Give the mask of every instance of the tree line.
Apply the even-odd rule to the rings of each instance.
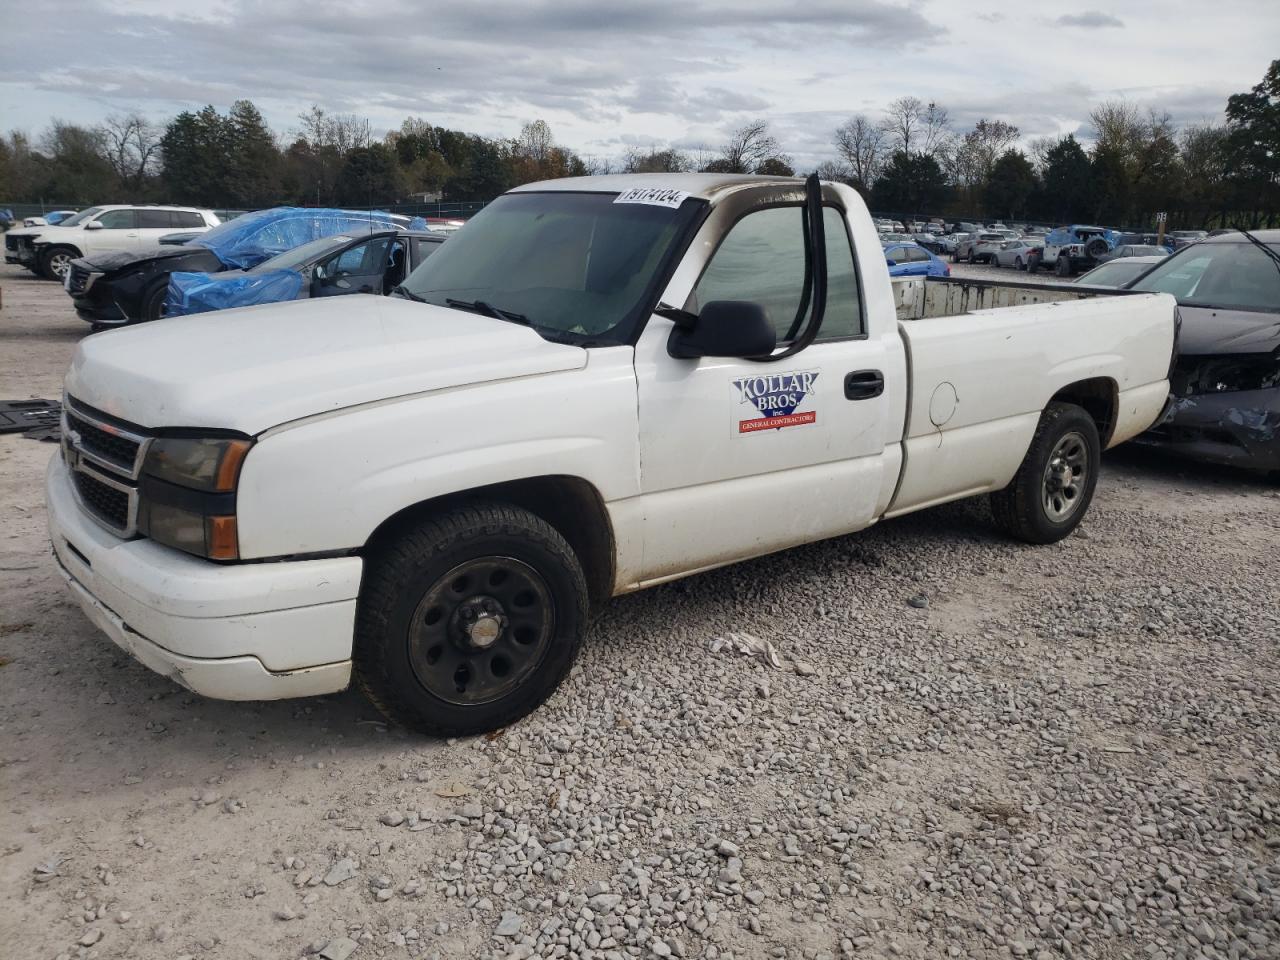
[[[485,201],[521,183],[557,177],[618,172],[713,172],[794,175],[795,165],[763,118],[743,125],[718,147],[632,150],[620,158],[589,158],[557,144],[546,121],[526,123],[517,138],[492,138],[436,126],[413,116],[379,139],[373,136],[368,119],[313,107],[298,118],[298,127],[285,136],[272,131],[252,101],[240,100],[224,114],[212,106],[182,113],[160,126],[137,114],[113,115],[93,128],[55,121],[34,143],[20,131],[0,138],[0,201],[86,204],[111,199],[251,208],[277,204],[372,206],[428,196],[450,201]],[[1100,103],[1090,112],[1091,142],[1082,143],[1073,135],[1036,138],[1023,147],[1020,129],[1000,119],[982,118],[966,130],[957,129],[945,106],[906,95],[894,101],[880,121],[856,114],[832,133],[832,156],[816,166],[821,177],[854,185],[879,212],[1149,227],[1158,211],[1167,212],[1171,228],[1280,223],[1280,64],[1277,59],[1253,89],[1228,97],[1224,122],[1175,127],[1168,113],[1116,99]]]

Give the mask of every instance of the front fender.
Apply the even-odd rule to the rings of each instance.
[[[236,502],[242,559],[359,549],[385,520],[422,501],[509,481],[555,475],[576,477],[595,487],[605,504],[639,494],[638,428],[632,348],[592,349],[587,367],[562,373],[521,378],[376,403],[310,418],[264,432],[245,460]]]

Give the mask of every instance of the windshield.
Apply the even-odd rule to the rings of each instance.
[[[451,300],[487,305],[505,313],[527,317],[531,327],[549,339],[575,343],[628,343],[679,245],[705,204],[687,198],[678,209],[639,202],[616,203],[619,195],[554,191],[506,194],[487,206],[401,284],[409,296],[444,307]]]
[[[275,256],[250,269],[247,273],[259,273],[282,269],[295,269],[313,259],[320,259],[327,251],[334,250],[354,239],[350,236],[338,235],[314,240]]]
[[[1129,282],[1151,267],[1149,262],[1133,262],[1125,258],[1121,258],[1098,267],[1080,276],[1076,282],[1088,285],[1099,285],[1111,287],[1119,287]]]
[[[1161,263],[1131,288],[1147,292],[1165,292],[1175,295],[1180,305],[1274,312],[1280,312],[1280,262],[1246,240],[1224,242],[1204,242],[1188,247]],[[1267,244],[1271,250],[1280,253],[1280,244]]]
[[[91,207],[62,221],[56,225],[63,226],[75,226],[86,220],[90,219],[103,209],[100,207]]]

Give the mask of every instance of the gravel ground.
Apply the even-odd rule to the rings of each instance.
[[[828,957],[1280,957],[1280,669],[1280,498],[1274,483],[1122,451],[1108,458],[1092,511],[1078,534],[1053,548],[1017,546],[991,533],[982,504],[958,504],[612,602],[594,628],[574,674],[544,708],[515,727],[481,738],[439,743],[388,728],[356,693],[285,703],[231,704],[203,700],[135,664],[91,628],[56,578],[45,539],[40,477],[52,445],[0,436],[0,939],[13,957],[187,960],[300,957]],[[53,396],[82,329],[56,287],[4,267],[0,373],[4,397]],[[775,644],[781,668],[710,642],[735,631]]]

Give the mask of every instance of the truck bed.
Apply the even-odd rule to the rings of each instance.
[[[893,284],[900,333],[906,346],[910,372],[908,412],[904,429],[904,475],[889,516],[949,499],[1000,489],[1011,479],[1030,443],[1042,411],[1062,386],[1084,383],[1114,413],[1101,438],[1105,447],[1128,439],[1154,421],[1168,394],[1167,372],[1173,347],[1173,299],[1165,294],[1140,294],[1070,285],[1052,286],[996,282],[910,278]],[[923,322],[946,317],[948,323]]]
[[[1042,284],[951,278],[904,277],[892,280],[898,320],[908,321],[957,316],[980,310],[1096,298],[1101,296],[1122,295],[1124,291],[1071,284]]]

